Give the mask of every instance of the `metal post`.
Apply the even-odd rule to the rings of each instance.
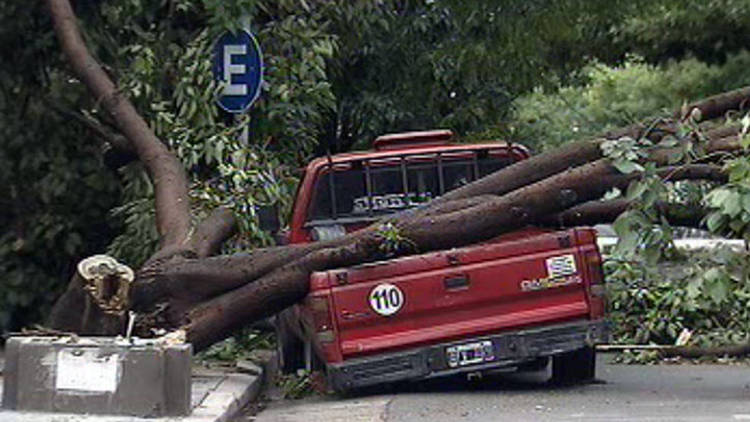
[[[336,220],[338,216],[337,210],[336,197],[334,177],[334,172],[335,174],[333,163],[329,152],[328,157],[328,165],[327,167],[329,171],[328,175],[331,205],[332,219]]]
[[[437,154],[438,171],[439,189],[440,195],[444,194],[445,190],[444,181],[443,167],[442,160],[442,155],[439,151]]]
[[[473,181],[479,179],[478,155],[476,152],[472,152],[472,156],[473,168],[474,177]]]
[[[368,216],[371,217],[373,216],[372,201],[372,177],[369,162],[368,160],[364,160],[363,164],[365,168],[366,184],[366,189],[368,205]]]
[[[401,156],[401,169],[402,183],[403,191],[404,195],[408,195],[408,180],[406,162],[405,156]]]

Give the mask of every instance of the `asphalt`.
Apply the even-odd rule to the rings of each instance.
[[[182,417],[143,418],[127,416],[115,416],[57,413],[23,412],[4,409],[0,409],[0,421],[5,422],[185,422],[228,422],[246,405],[257,398],[265,378],[266,364],[258,366],[248,363],[244,363],[242,372],[229,372],[225,370],[204,369],[199,367],[194,369],[192,375],[192,411],[190,416]],[[2,394],[2,373],[4,365],[2,350],[0,350],[0,398]],[[274,356],[269,356],[264,364],[271,360]]]
[[[701,422],[750,421],[750,365],[743,362],[733,364],[625,365],[613,363],[611,355],[599,354],[597,382],[591,384],[567,386],[551,384],[549,370],[523,374],[497,374],[471,380],[461,377],[440,378],[416,383],[402,383],[375,388],[350,396],[319,396],[298,400],[283,400],[268,403],[266,409],[253,417],[252,422],[362,422],[369,421],[392,422],[478,422],[493,421],[568,422]]]

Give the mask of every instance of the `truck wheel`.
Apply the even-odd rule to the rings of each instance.
[[[305,368],[305,359],[304,344],[295,334],[293,330],[289,326],[289,322],[283,311],[275,317],[276,348],[279,364],[279,370],[285,374],[295,373],[299,369]]]
[[[593,347],[587,346],[576,350],[553,356],[552,371],[552,382],[560,384],[566,384],[581,383],[591,381],[595,378],[596,364],[596,353]]]

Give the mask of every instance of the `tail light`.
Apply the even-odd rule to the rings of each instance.
[[[602,261],[601,256],[597,250],[585,252],[584,258],[589,278],[590,306],[590,313],[592,318],[598,318],[604,316],[605,310],[605,302],[606,290],[604,282],[604,277],[602,267]]]
[[[604,282],[604,278],[602,268],[602,260],[600,254],[596,251],[590,251],[585,254],[586,265],[587,265],[590,278],[590,285],[602,285]]]
[[[330,310],[330,303],[328,295],[321,295],[319,296],[312,296],[308,298],[313,320],[314,329],[318,340],[322,343],[329,343],[333,342],[335,338]]]

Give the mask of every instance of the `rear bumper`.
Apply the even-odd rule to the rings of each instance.
[[[513,366],[540,357],[549,356],[578,349],[585,346],[590,346],[607,341],[609,336],[609,323],[603,319],[595,321],[582,321],[508,332],[500,334],[463,339],[461,341],[437,344],[403,351],[348,360],[342,363],[327,365],[329,382],[334,389],[339,391],[402,380],[416,380],[464,372],[472,372]],[[446,357],[446,347],[487,340],[491,341],[495,359],[489,362],[459,367],[449,367]]]

